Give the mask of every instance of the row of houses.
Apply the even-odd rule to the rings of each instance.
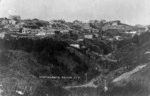
[[[3,25],[13,24],[14,25],[18,23],[18,21],[10,19],[4,18],[0,18],[0,24]]]
[[[27,28],[23,28],[22,30],[22,34],[28,34],[41,35],[51,34],[55,34],[55,31],[57,31],[53,29],[49,30],[35,29]]]

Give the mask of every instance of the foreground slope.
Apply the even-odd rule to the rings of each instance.
[[[34,73],[38,73],[38,71],[36,69],[40,68],[42,66],[39,66],[36,60],[36,59],[26,52],[20,51],[8,50],[10,51],[1,51],[0,54],[0,94],[3,96],[42,96],[40,95],[45,96],[46,94],[50,96],[50,95],[57,96],[62,96],[62,95],[66,96],[68,93],[60,87],[56,85],[50,80],[43,80],[35,76]]]

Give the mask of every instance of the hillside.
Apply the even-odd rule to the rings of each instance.
[[[93,60],[92,60],[90,55],[86,54],[86,50],[84,49],[77,49],[73,47],[71,47],[68,43],[64,41],[54,40],[50,38],[40,39],[35,39],[35,40],[24,38],[20,38],[22,39],[6,40],[4,39],[0,41],[2,51],[3,50],[21,50],[26,52],[33,56],[37,61],[37,63],[42,67],[37,69],[36,68],[37,72],[33,74],[37,77],[44,76],[63,76],[80,77],[80,79],[71,80],[71,83],[70,81],[67,83],[67,80],[62,80],[61,84],[71,84],[75,82],[78,84],[78,83],[82,83],[81,84],[85,82],[85,73],[88,73],[90,77],[88,78],[89,80],[98,75],[99,73],[99,71],[95,69],[95,64],[93,67]]]
[[[25,52],[21,51],[17,51],[11,50],[9,51],[1,51],[0,54],[0,75],[1,79],[0,80],[0,88],[1,92],[0,94],[3,96],[40,96],[46,94],[50,95],[55,94],[55,95],[60,96],[60,94],[66,96],[67,92],[68,91],[62,91],[64,90],[60,87],[56,85],[51,81],[47,80],[43,80],[39,78],[38,78],[33,74],[39,72],[35,69],[39,69],[40,67],[37,62],[35,58],[34,58],[29,54]],[[54,89],[48,91],[47,89]],[[59,93],[56,92],[60,91],[59,92]],[[48,93],[45,93],[46,92]]]
[[[102,93],[102,96],[148,96],[150,93],[149,89],[150,89],[149,85],[150,81],[149,77],[150,59],[150,53],[149,55],[150,49],[150,41],[149,37],[148,39],[149,33],[146,33],[140,36],[139,35],[140,43],[141,41],[140,45],[131,45],[119,50],[115,56],[114,58],[118,58],[117,60],[119,59],[118,63],[115,68],[117,68],[118,69],[110,73],[107,77],[108,81],[109,79],[110,81],[108,85],[109,90],[106,92]],[[146,38],[143,38],[144,37]]]
[[[108,69],[108,70],[102,74],[101,74],[95,78],[94,78],[86,84],[75,86],[69,86],[65,88],[69,89],[72,92],[73,96],[81,94],[84,95],[86,94],[88,96],[98,96],[98,94],[101,96],[147,96],[150,94],[149,89],[149,78],[150,54],[150,41],[149,37],[148,39],[149,33],[146,33],[139,36],[139,41],[141,42],[132,42],[124,43],[126,44],[112,54],[107,57],[114,59],[118,60],[117,61],[116,63],[108,62],[106,64],[107,67],[104,67]],[[108,89],[109,90],[104,89],[106,86]],[[135,40],[130,40],[133,41]],[[105,82],[106,80],[106,84]]]
[[[82,42],[78,43],[86,48],[77,48],[70,46],[68,42],[50,38],[36,39],[31,39],[23,38],[8,40],[4,39],[0,39],[0,45],[1,50],[0,55],[0,66],[1,70],[0,74],[1,78],[0,82],[2,87],[0,87],[4,96],[12,96],[12,94],[19,96],[40,96],[42,95],[65,96],[72,93],[72,96],[78,95],[97,96],[99,95],[104,96],[121,96],[126,93],[126,96],[147,96],[149,88],[148,86],[149,82],[149,75],[150,49],[150,38],[149,40],[150,33],[147,32],[139,36],[136,36],[130,39],[116,42],[117,50],[113,51],[111,47],[111,43],[100,40],[90,40],[86,39]],[[60,77],[72,77],[72,79],[64,79]],[[107,84],[108,89],[106,92],[104,88]],[[52,76],[61,78],[51,79]],[[85,75],[85,74],[87,74],[87,79]],[[40,78],[43,76],[44,78]]]

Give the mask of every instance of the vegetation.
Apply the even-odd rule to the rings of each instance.
[[[51,39],[52,38],[38,39],[34,40],[30,39],[20,38],[20,39],[6,40],[7,39],[1,40],[0,41],[1,49],[4,50],[22,50],[27,52],[33,55],[33,57],[35,57],[38,63],[42,66],[50,66],[48,67],[50,68],[46,69],[41,68],[37,70],[40,72],[36,72],[35,75],[37,76],[41,75],[41,71],[42,73],[42,75],[46,75],[63,76],[72,76],[76,75],[81,76],[83,77],[85,73],[89,70],[89,64],[86,63],[89,63],[82,59],[86,57],[83,55],[85,57],[80,57],[77,55],[81,52],[75,54],[76,50],[71,51],[68,49],[69,45],[65,42],[63,41],[59,41]]]
[[[121,41],[115,42],[118,50],[114,52],[111,45],[112,43],[104,40],[100,40],[96,39],[92,40],[86,39],[78,44],[86,47],[84,48],[78,49],[70,46],[68,42],[50,38],[38,39],[17,38],[12,40],[6,39],[0,39],[0,49],[2,50],[0,53],[0,75],[2,79],[0,80],[0,84],[3,84],[4,96],[12,96],[12,94],[17,95],[16,89],[24,92],[24,96],[41,96],[45,95],[62,96],[66,96],[70,93],[62,88],[62,85],[66,85],[75,83],[76,84],[83,84],[85,81],[85,74],[88,74],[88,81],[100,74],[109,79],[115,78],[123,73],[135,68],[137,65],[149,62],[149,58],[150,56],[145,54],[145,52],[149,51],[150,45],[150,38],[149,40],[150,33],[147,32],[139,36],[137,35],[130,39],[126,39]],[[132,92],[141,92],[139,96],[143,93],[148,91],[142,85],[137,83],[129,82],[124,87],[120,86],[113,85],[109,85],[110,89],[108,92],[99,91],[102,96],[109,96],[111,93],[111,96],[120,96],[120,94],[126,93],[130,96],[134,96]],[[77,76],[82,77],[78,80],[67,81],[65,80],[58,80],[40,79],[39,76]],[[100,55],[106,55],[112,52],[114,53],[108,58],[113,59],[118,61],[116,62],[111,62],[108,60],[103,60],[103,57],[99,56]],[[97,92],[97,90],[88,88],[89,94],[93,94],[90,92]],[[95,66],[100,67],[99,71],[95,69]],[[97,96],[97,93],[96,93],[92,96]],[[74,94],[74,90],[70,92]],[[99,54],[97,56],[93,53]],[[100,90],[104,90],[101,87]],[[131,93],[130,89],[133,89]],[[126,68],[122,70],[121,69],[121,68]],[[82,90],[79,89],[77,92]],[[86,91],[82,92],[85,94]],[[119,92],[115,90],[120,90]],[[94,58],[89,57],[95,57]],[[138,96],[138,94],[135,95]]]

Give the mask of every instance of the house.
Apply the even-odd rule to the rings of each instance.
[[[39,35],[46,35],[46,33],[42,31],[40,31],[40,32],[35,35],[41,36]]]
[[[13,24],[13,25],[17,24],[17,21],[15,20],[9,20],[9,24]]]
[[[132,31],[133,29],[133,27],[129,25],[121,23],[118,19],[117,21],[112,21],[105,23],[103,27],[102,28],[103,31],[109,30],[113,30],[124,31],[122,32],[127,31]]]
[[[55,29],[51,29],[47,30],[43,30],[44,32],[45,33],[50,35],[54,35],[55,33]]]
[[[103,24],[104,23],[98,22],[94,24],[95,27],[99,29],[101,29],[103,25]]]
[[[29,28],[23,28],[22,31],[23,34],[30,34],[31,33],[31,29]]]
[[[36,34],[40,33],[40,30],[38,29],[24,28],[22,30],[23,35],[24,34]]]
[[[85,39],[78,39],[77,42],[80,42],[84,40]]]
[[[92,29],[92,32],[97,33],[100,31],[97,29]]]
[[[61,33],[68,33],[70,31],[68,30],[60,30]]]
[[[0,34],[0,38],[4,39],[2,38],[4,38],[6,33],[5,32],[1,32]]]
[[[92,34],[88,34],[83,36],[85,37],[83,38],[89,39],[93,39],[93,35]]]
[[[9,20],[6,18],[1,18],[0,21],[1,25],[5,25],[9,24]]]
[[[22,28],[23,28],[23,25],[21,23],[17,23],[15,26],[15,28],[19,28],[17,29]]]
[[[69,45],[76,48],[80,48],[80,45],[78,44],[71,44]]]
[[[9,24],[8,24],[3,28],[6,28],[10,30],[11,31],[19,31],[19,27],[18,29],[15,25]]]
[[[84,23],[82,26],[82,30],[86,32],[92,32],[92,28],[93,29],[90,25],[89,23]]]
[[[54,29],[44,30],[46,29],[41,29],[38,31],[34,33],[37,35],[54,35],[56,30]],[[38,30],[37,28],[36,30]]]
[[[121,36],[117,35],[119,36],[114,36],[115,39],[121,41],[119,40],[123,40]]]
[[[65,23],[65,20],[52,20],[48,22],[51,24],[55,24],[53,23],[57,24],[61,24]]]

